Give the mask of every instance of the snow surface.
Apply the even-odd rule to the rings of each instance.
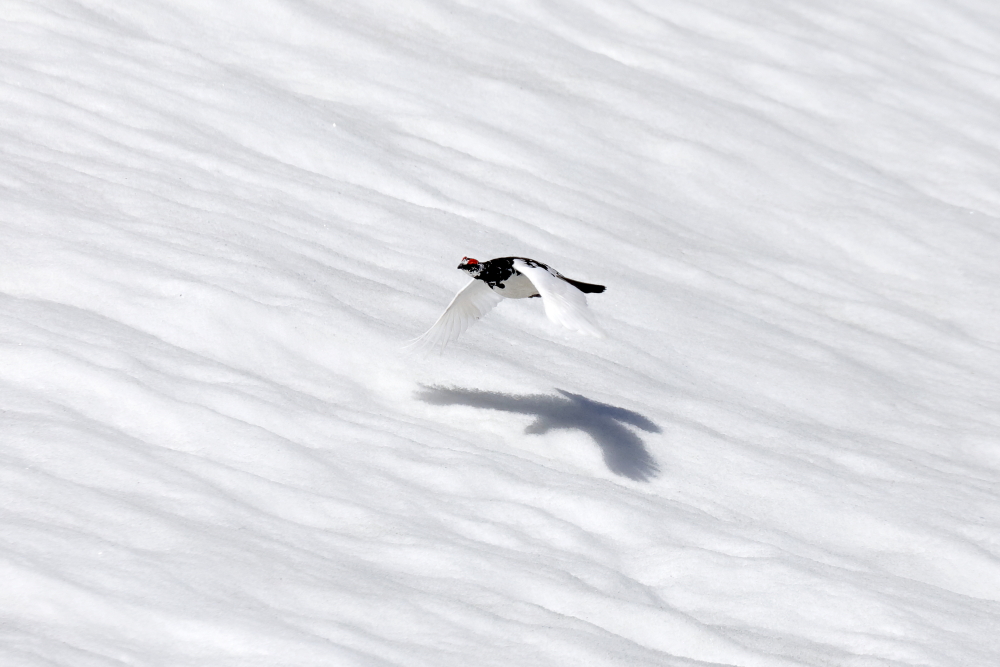
[[[128,0],[3,0],[0,16],[0,666],[623,665],[872,666],[1000,665],[1000,6],[992,0],[405,0]],[[537,300],[504,303],[440,356],[407,356],[399,347],[431,325],[466,277],[454,267],[464,257],[531,256],[576,279],[609,286],[588,302],[609,339],[587,339],[549,325]]]

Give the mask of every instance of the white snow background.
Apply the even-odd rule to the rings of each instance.
[[[0,29],[0,666],[602,665],[879,666],[1000,665],[1000,6],[992,0],[380,0],[2,0]],[[586,339],[550,326],[537,300],[504,303],[441,355],[407,356],[399,347],[429,327],[467,277],[454,268],[463,257],[531,256],[576,279],[608,285],[588,302],[610,338]]]

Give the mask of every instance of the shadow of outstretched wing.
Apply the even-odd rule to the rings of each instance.
[[[470,389],[439,387],[424,387],[416,394],[422,401],[437,405],[462,405],[536,416],[536,420],[524,430],[529,434],[543,434],[554,429],[576,429],[586,432],[601,449],[605,463],[613,473],[638,481],[648,481],[659,472],[658,466],[637,434],[625,426],[626,424],[647,432],[660,433],[660,427],[639,413],[589,399],[583,396],[557,389],[561,396],[545,395],[518,395]]]

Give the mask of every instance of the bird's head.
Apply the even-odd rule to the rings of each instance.
[[[474,277],[479,275],[483,268],[481,263],[475,259],[464,256],[457,268],[469,272]]]

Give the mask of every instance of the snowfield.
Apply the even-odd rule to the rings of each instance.
[[[545,666],[940,667],[1000,665],[1000,6],[991,0],[407,0],[401,2],[346,0],[6,0],[0,4],[0,665],[15,667]],[[582,337],[548,323],[538,299],[503,303],[440,355],[407,354],[401,346],[427,329],[468,278],[454,267],[464,257],[531,256],[576,279],[609,287],[587,299],[608,339]]]

